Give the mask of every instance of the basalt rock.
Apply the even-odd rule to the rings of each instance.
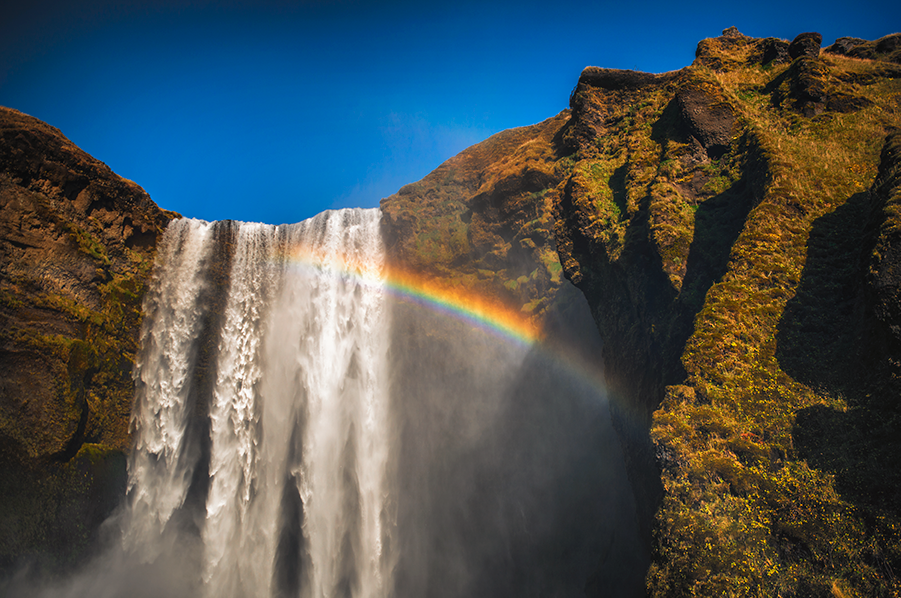
[[[556,204],[555,240],[565,274],[586,294],[605,344],[605,370],[612,395],[618,397],[614,418],[630,465],[639,518],[646,527],[653,560],[647,579],[650,596],[725,595],[737,588],[763,594],[808,595],[892,595],[901,591],[898,578],[881,573],[901,567],[900,513],[895,498],[901,491],[898,394],[901,311],[895,196],[898,135],[890,136],[879,160],[883,136],[899,124],[895,97],[901,90],[894,68],[881,53],[872,61],[847,61],[828,51],[819,57],[819,35],[798,36],[786,66],[789,43],[745,37],[733,30],[699,43],[694,64],[661,80],[631,75],[641,85],[581,85],[571,97],[572,117],[563,137],[574,147],[577,160]],[[589,595],[602,595],[601,588],[589,584]],[[830,554],[829,565],[814,555]]]
[[[895,34],[886,36],[876,41],[876,52],[882,54],[890,54],[901,48],[901,34]]]
[[[791,83],[791,94],[795,102],[795,107],[806,116],[812,116],[822,112],[827,96],[826,83],[828,75],[828,67],[818,60],[804,57],[793,64],[789,72]]]
[[[787,63],[791,61],[788,42],[775,38],[765,38],[759,41],[757,49],[753,55],[753,61],[757,62],[763,65]]]
[[[891,340],[891,359],[899,366],[898,375],[901,380],[901,211],[901,132],[894,132],[887,138],[881,154],[879,173],[872,191],[876,222],[880,221],[876,244],[872,254],[868,279],[870,287],[874,314]]]
[[[791,59],[795,59],[804,56],[812,58],[818,57],[822,41],[822,35],[815,32],[800,33],[790,44],[788,48],[788,52]]]
[[[718,158],[727,151],[732,139],[737,120],[734,110],[722,94],[717,94],[710,86],[698,85],[688,85],[679,90],[676,94],[676,101],[680,110],[680,114],[688,129],[690,135],[697,139],[705,149],[711,158]]]
[[[726,29],[720,37],[705,39],[699,42],[696,48],[695,64],[703,64],[715,70],[720,70],[728,68],[737,62],[735,54],[741,53],[753,39],[743,35],[734,26]]]
[[[419,182],[402,187],[396,194],[381,201],[383,232],[388,252],[399,267],[433,280],[436,285],[452,288],[464,288],[522,310],[538,319],[551,302],[562,281],[562,272],[554,250],[552,208],[560,184],[565,175],[565,157],[571,152],[561,135],[569,119],[568,110],[537,125],[504,131],[448,160]]]
[[[613,91],[634,90],[665,80],[667,76],[630,70],[612,69],[593,67],[586,67],[581,74],[576,89],[586,86],[599,88]]]
[[[879,60],[901,64],[901,33],[894,33],[872,41],[848,37],[838,38],[835,43],[823,50],[826,52],[856,58],[870,60]]]
[[[848,55],[851,50],[856,47],[867,42],[867,40],[851,37],[840,37],[831,45],[823,49],[825,52],[842,55]]]
[[[733,27],[724,31],[722,36],[703,40],[698,45],[696,49],[696,58],[694,64],[706,66],[717,71],[724,71],[736,68],[745,64],[759,64],[763,65],[780,64],[791,61],[789,54],[789,45],[787,41],[775,38],[754,38],[743,35]]]
[[[425,178],[382,201],[384,239],[397,265],[451,288],[471,289],[498,299],[542,320],[566,277],[584,293],[604,342],[604,363],[615,427],[629,468],[637,515],[652,563],[646,577],[650,596],[791,595],[898,595],[901,591],[901,514],[897,501],[901,486],[897,455],[901,448],[901,240],[897,95],[901,94],[897,34],[872,42],[841,38],[819,56],[819,34],[802,34],[792,42],[750,38],[732,28],[699,43],[693,65],[663,75],[589,67],[581,74],[566,111],[537,125],[502,132],[445,162]],[[94,525],[106,507],[88,511],[85,498],[109,483],[122,491],[130,380],[139,304],[155,237],[172,215],[158,210],[141,190],[74,148],[58,131],[10,110],[0,120],[0,318],[0,416],[2,563],[79,539],[66,513]],[[592,577],[584,585],[589,596],[604,595],[604,580]],[[96,485],[71,483],[86,470]]]

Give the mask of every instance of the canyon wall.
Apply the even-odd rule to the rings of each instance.
[[[899,102],[898,34],[873,42],[846,40],[821,50],[819,33],[800,34],[793,42],[745,37],[733,28],[698,44],[696,62],[681,71],[659,75],[587,68],[573,93],[570,132],[578,147],[574,169],[556,206],[556,240],[566,275],[587,295],[603,338],[608,382],[623,404],[623,441],[631,458],[637,499],[650,529],[652,562],[647,581],[650,595],[895,595],[899,590],[899,468],[891,462],[899,440],[894,256],[897,187]],[[849,58],[855,46],[869,58]]]

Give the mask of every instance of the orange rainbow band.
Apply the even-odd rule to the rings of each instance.
[[[384,277],[384,284],[395,294],[440,312],[471,323],[525,345],[532,345],[541,339],[541,330],[520,312],[500,302],[461,287],[451,288],[437,280],[423,275],[391,268]]]
[[[596,363],[589,362],[577,351],[571,351],[566,346],[553,343],[547,344],[543,331],[521,312],[498,301],[463,288],[452,288],[435,278],[397,268],[379,267],[342,255],[322,255],[305,247],[294,249],[290,261],[300,268],[329,272],[335,276],[350,279],[385,290],[395,296],[422,305],[426,308],[471,324],[496,336],[524,347],[537,349],[544,355],[575,375],[584,382],[597,389],[606,397],[613,401],[619,402],[616,396],[607,394],[603,372]]]

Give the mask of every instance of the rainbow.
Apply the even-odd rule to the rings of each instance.
[[[492,300],[460,287],[455,288],[449,287],[434,279],[415,273],[391,269],[384,278],[383,282],[393,295],[406,299],[442,314],[450,316],[525,346],[530,346],[541,340],[541,330],[519,311],[496,300]]]
[[[336,254],[327,255],[312,251],[307,247],[298,247],[291,252],[290,261],[297,266],[328,272],[340,277],[357,280],[369,285],[381,287],[396,297],[416,303],[437,312],[471,324],[491,333],[524,346],[530,346],[540,341],[542,337],[541,330],[528,317],[518,310],[497,300],[489,298],[462,287],[453,287],[432,277],[395,267],[378,268],[355,259],[351,256]]]
[[[522,312],[508,305],[461,287],[452,287],[433,277],[395,267],[379,267],[348,256],[311,251],[309,247],[297,247],[292,251],[290,259],[296,266],[317,271],[326,271],[334,275],[383,289],[403,300],[408,300],[436,312],[473,325],[479,329],[525,348],[538,350],[545,356],[599,390],[611,399],[616,399],[607,394],[603,374],[597,363],[586,362],[585,357],[565,346],[545,337],[544,331]]]

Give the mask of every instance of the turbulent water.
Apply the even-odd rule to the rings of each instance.
[[[584,299],[570,286],[546,322],[555,343],[531,346],[502,339],[468,323],[390,294],[381,279],[384,259],[377,210],[330,211],[298,224],[278,226],[232,222],[172,221],[160,244],[152,285],[146,297],[142,349],[135,367],[136,397],[132,418],[134,449],[129,461],[127,501],[107,526],[106,551],[65,584],[43,588],[44,596],[431,598],[583,596],[586,587],[609,596],[641,595],[647,550],[640,542],[631,492],[597,369],[599,345]]]

